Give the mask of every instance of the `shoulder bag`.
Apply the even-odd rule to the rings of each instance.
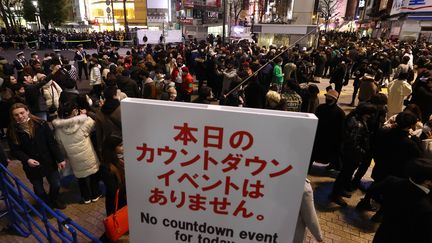
[[[104,219],[105,233],[108,238],[113,241],[117,241],[121,236],[128,232],[129,228],[128,221],[128,209],[127,205],[118,210],[118,206],[119,194],[120,189],[118,189],[116,193],[115,200],[115,212]]]

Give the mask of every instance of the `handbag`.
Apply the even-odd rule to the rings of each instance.
[[[411,104],[411,101],[410,101],[412,94],[411,94],[403,101],[403,105],[405,106],[409,106],[407,105]]]
[[[51,91],[52,103],[50,107],[48,108],[48,112],[50,115],[54,115],[57,111],[57,108],[54,103],[54,91],[53,84],[50,85]]]
[[[116,191],[115,202],[115,212],[104,219],[105,233],[108,238],[113,241],[117,241],[120,237],[129,231],[128,218],[128,209],[127,205],[118,210],[118,200],[120,188]]]

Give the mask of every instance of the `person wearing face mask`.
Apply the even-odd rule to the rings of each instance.
[[[390,177],[380,183],[376,184],[370,191],[374,198],[378,200],[382,198],[381,202],[385,209],[383,213],[383,219],[373,239],[373,243],[388,243],[386,242],[399,243],[411,242],[420,243],[428,243],[432,242],[432,202],[430,198],[430,193],[432,189],[432,160],[421,158],[410,162],[406,169],[409,178]]]
[[[345,113],[337,104],[337,100],[339,95],[337,91],[330,89],[325,95],[326,99],[324,104],[320,104],[316,109],[315,114],[319,120],[311,159],[311,165],[314,161],[325,164],[329,164],[328,169],[333,169],[340,170],[340,150],[342,143],[344,129]]]
[[[21,162],[26,176],[33,186],[34,192],[38,196],[53,208],[65,209],[66,205],[59,199],[60,181],[60,177],[59,170],[64,169],[66,164],[64,157],[59,147],[47,122],[31,114],[29,109],[25,104],[18,103],[11,106],[11,116],[13,119],[8,130],[8,142],[11,150],[11,154]],[[48,196],[46,193],[43,184],[44,176],[47,180],[50,187]]]

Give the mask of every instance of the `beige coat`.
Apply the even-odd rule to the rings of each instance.
[[[86,115],[80,115],[66,119],[56,119],[52,122],[55,129],[56,140],[63,146],[67,159],[71,166],[74,174],[77,178],[84,178],[99,171],[99,162],[90,139],[90,133],[95,125],[95,121]]]
[[[412,90],[411,86],[406,80],[402,80],[396,79],[389,84],[388,89],[388,114],[387,112],[388,117],[390,117],[403,111],[404,106],[403,102],[406,97],[411,94]]]
[[[54,104],[55,108],[59,108],[59,98],[62,91],[61,87],[54,81],[52,80],[50,81],[42,87],[43,92],[43,96],[46,102],[47,107],[49,107]]]

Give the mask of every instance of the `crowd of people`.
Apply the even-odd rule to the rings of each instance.
[[[328,169],[339,171],[329,200],[343,207],[348,205],[343,198],[350,197],[352,191],[359,189],[365,191],[365,196],[357,206],[357,210],[376,210],[376,205],[380,206],[372,220],[382,222],[373,242],[431,242],[432,214],[432,132],[432,46],[424,42],[408,42],[361,38],[352,33],[322,33],[318,48],[262,46],[246,41],[225,45],[211,38],[186,44],[134,46],[123,56],[118,53],[118,49],[102,41],[97,46],[97,53],[87,55],[84,44],[77,45],[73,62],[62,56],[61,51],[45,54],[42,60],[35,51],[28,60],[21,51],[15,60],[0,59],[1,90],[0,113],[1,136],[7,138],[12,157],[22,162],[24,170],[36,193],[53,207],[62,209],[67,206],[59,199],[60,177],[59,170],[69,165],[78,181],[83,204],[98,201],[102,193],[99,188],[99,180],[105,183],[106,215],[113,213],[116,192],[120,189],[120,207],[126,204],[125,180],[120,112],[120,100],[128,97],[289,111],[314,113],[319,119],[310,165],[311,169],[314,162],[328,164]],[[350,84],[350,79],[354,80],[351,106],[356,107],[347,115],[337,103],[343,87]],[[374,160],[372,176],[374,183],[366,189],[360,181]],[[318,83],[323,82],[326,77],[331,81],[326,89],[325,103],[320,104]],[[323,240],[315,219],[306,221],[318,240]],[[78,83],[88,79],[92,90],[88,93],[78,89]],[[47,177],[51,189],[48,194],[43,190],[42,177]],[[307,200],[312,199],[310,185],[305,190]],[[3,158],[2,163],[7,164],[8,160]],[[382,93],[385,88],[389,95]]]
[[[77,44],[82,44],[87,48],[96,48],[102,42],[111,45],[122,46],[128,42],[131,38],[128,37],[124,31],[87,32],[77,32],[73,30],[68,32],[53,30],[49,30],[33,31],[24,29],[24,30],[14,33],[5,33],[5,31],[0,31],[0,47],[4,49],[18,49],[22,50],[27,49],[43,50],[50,49],[58,49],[63,50],[74,49]]]

